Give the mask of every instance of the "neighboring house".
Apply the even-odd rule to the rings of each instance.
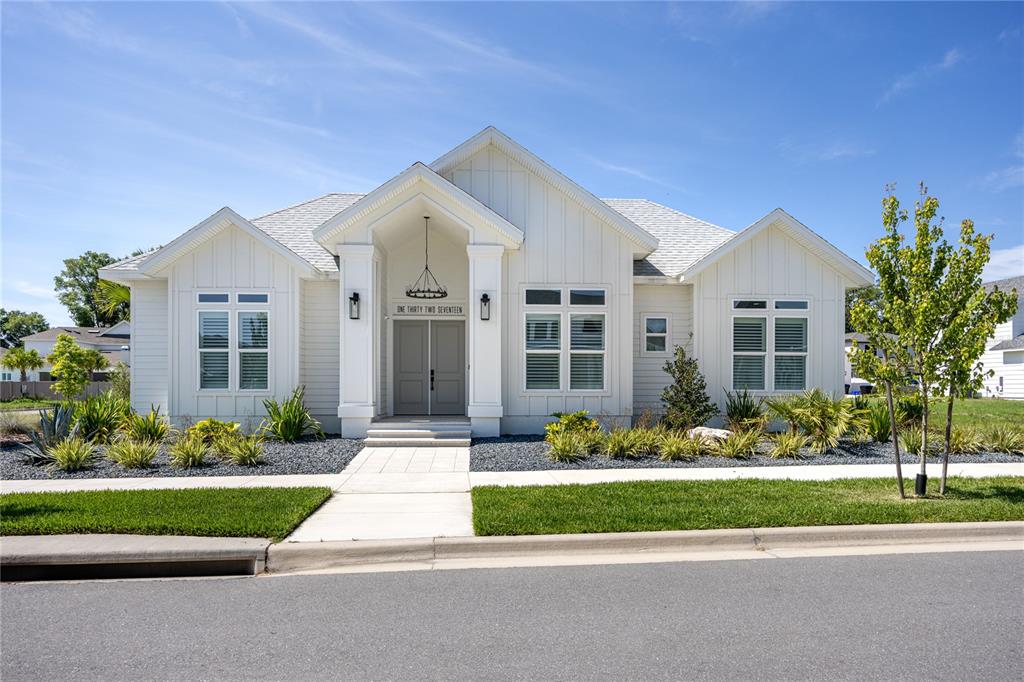
[[[139,410],[155,404],[176,419],[214,417],[241,420],[263,414],[262,399],[286,396],[296,385],[306,386],[305,402],[328,430],[363,437],[373,420],[392,415],[466,415],[475,436],[539,432],[553,412],[584,409],[610,420],[629,421],[643,409],[658,409],[667,376],[661,369],[675,345],[684,345],[698,358],[713,399],[721,406],[725,390],[746,387],[759,394],[819,388],[840,396],[843,390],[844,291],[872,283],[870,272],[779,208],[737,234],[644,199],[599,199],[494,128],[487,128],[429,165],[417,162],[368,194],[329,194],[249,221],[225,207],[160,249],[102,268],[101,277],[131,286],[132,400]],[[406,296],[423,273],[427,251],[431,272],[446,289],[446,297],[422,300]]]
[[[868,350],[870,346],[866,335],[858,332],[845,334],[844,341],[845,354],[844,358],[845,382],[848,394],[866,394],[872,392],[874,388],[873,383],[862,378],[854,376],[850,355],[854,348],[862,350]],[[882,353],[875,352],[880,357]]]
[[[109,327],[86,327],[64,326],[56,327],[21,338],[27,350],[35,349],[45,360],[52,351],[58,336],[64,334],[71,336],[81,347],[97,350],[105,357],[111,367],[120,362],[129,363],[130,347],[130,324],[126,320]],[[28,372],[28,381],[51,381],[50,366],[47,362],[42,369]],[[93,378],[98,382],[106,379],[106,372],[96,372]],[[20,381],[20,372],[11,372],[13,381]]]
[[[1006,322],[997,326],[994,334],[986,345],[986,351],[981,359],[983,366],[995,372],[992,377],[985,380],[982,395],[990,397],[1000,397],[1012,399],[1024,399],[1024,275],[985,283],[985,287],[990,291],[994,288],[1004,291],[1017,290],[1017,310],[1013,317]]]

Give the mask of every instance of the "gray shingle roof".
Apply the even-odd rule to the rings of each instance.
[[[1006,292],[1016,288],[1018,298],[1024,297],[1024,275],[987,282],[983,284],[987,291],[992,291],[994,287],[998,286],[999,290]]]
[[[990,348],[990,350],[996,351],[1003,350],[1007,350],[1024,349],[1024,333],[1014,338],[1001,341]]]
[[[81,340],[94,345],[106,345],[119,347],[127,342],[129,335],[116,335],[106,336],[100,334],[105,327],[93,327],[59,326],[23,337],[21,341],[47,341],[56,340],[60,334],[68,334],[77,340]]]
[[[332,193],[250,220],[255,226],[325,273],[338,270],[334,257],[312,238],[313,230],[338,213],[352,205],[365,195]]]
[[[645,199],[603,199],[604,202],[646,231],[659,239],[658,249],[642,260],[634,261],[634,276],[676,276],[705,255],[734,236],[734,232]]]

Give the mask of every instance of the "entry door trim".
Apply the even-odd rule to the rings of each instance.
[[[396,416],[430,416],[434,413],[433,394],[429,385],[429,375],[433,362],[433,323],[460,323],[463,337],[463,350],[461,359],[462,375],[462,409],[460,413],[447,416],[464,416],[466,412],[466,396],[468,376],[466,365],[466,350],[465,345],[466,321],[461,319],[440,319],[436,320],[424,318],[404,318],[391,321],[391,369],[389,398],[391,415]],[[426,372],[424,378],[426,389],[426,412],[410,412],[400,409],[399,392],[400,344],[399,340],[400,326],[410,323],[425,323],[425,344]]]

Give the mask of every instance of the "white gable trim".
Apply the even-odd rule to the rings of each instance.
[[[501,237],[505,245],[510,248],[518,248],[524,237],[523,232],[511,223],[470,195],[446,180],[423,164],[418,161],[405,171],[385,183],[331,218],[313,231],[313,238],[330,251],[334,250],[337,237],[349,227],[385,207],[398,196],[418,183],[424,183],[436,189],[456,204],[473,213]]]
[[[137,267],[137,272],[143,275],[152,275],[186,253],[196,248],[212,238],[222,230],[233,225],[245,232],[272,251],[285,258],[307,276],[322,275],[323,273],[297,254],[253,225],[229,207],[224,207],[177,238],[140,261]],[[111,276],[118,277],[118,271],[110,271]]]
[[[751,239],[759,233],[773,225],[777,225],[804,247],[828,263],[856,286],[866,286],[874,283],[874,276],[872,272],[851,258],[782,209],[777,208],[710,252],[693,264],[679,275],[680,282],[690,280],[737,247]]]
[[[492,145],[581,204],[597,217],[609,223],[630,240],[644,250],[646,256],[658,247],[658,239],[610,207],[577,183],[567,177],[521,145],[494,127],[490,126],[456,147],[430,164],[430,168],[440,175],[444,175],[488,145]]]

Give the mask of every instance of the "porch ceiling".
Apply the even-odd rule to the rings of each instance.
[[[469,243],[469,233],[458,219],[422,194],[417,194],[391,211],[377,219],[372,226],[373,235],[386,250],[391,251],[411,240],[422,242],[424,231],[424,215],[429,217],[429,232],[432,240],[437,236],[443,237],[435,243],[452,242],[464,245]]]

